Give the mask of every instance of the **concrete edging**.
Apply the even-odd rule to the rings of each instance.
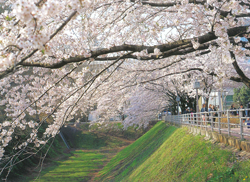
[[[214,132],[210,131],[202,130],[202,129],[189,126],[181,126],[188,128],[189,131],[195,135],[199,134],[205,136],[210,139],[213,139],[218,142],[223,143],[230,146],[234,147],[240,150],[244,150],[245,151],[250,152],[250,142],[244,140],[244,141],[241,140],[234,137],[228,136],[224,134],[219,134],[218,132],[212,131]]]

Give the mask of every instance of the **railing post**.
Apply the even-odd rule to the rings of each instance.
[[[240,118],[240,130],[241,140],[244,140],[243,133],[243,125],[242,118]]]
[[[211,119],[211,130],[213,133],[213,126],[214,114],[212,110],[212,117],[210,117]]]
[[[229,137],[231,132],[230,131],[230,124],[229,111],[227,109],[227,115],[228,129],[228,135]]]
[[[174,122],[175,122],[175,126],[177,126],[178,120],[178,115],[174,118],[176,118]]]
[[[176,114],[176,117],[174,118],[176,118],[174,122],[175,122],[175,126],[177,126],[178,120],[178,116]]]
[[[181,123],[181,119],[182,117],[179,113],[179,117],[178,115],[179,118],[179,122],[178,124],[180,127]]]
[[[198,130],[198,112],[196,112],[196,127]]]
[[[203,127],[203,120],[201,112],[200,114],[199,117],[200,115],[200,122],[201,120],[200,125],[201,123],[200,127],[201,131]]]
[[[219,134],[221,134],[221,111],[219,111],[218,114],[218,126]]]
[[[180,115],[176,116],[178,117],[178,121],[177,126],[181,125],[180,124]]]
[[[200,135],[201,133],[201,132],[203,125],[202,113],[200,112],[199,111],[200,124]]]
[[[185,115],[181,115],[181,119],[180,123],[182,126],[183,120],[185,117]]]
[[[194,113],[191,113],[193,114],[189,116],[192,116],[191,122],[192,124],[193,129],[194,127]]]
[[[183,120],[185,117],[185,115],[179,115],[181,116],[181,119],[180,122],[182,126]]]
[[[178,126],[179,120],[179,116],[177,114],[176,119],[177,117],[175,124],[177,126]]]
[[[208,115],[207,117],[208,113],[205,113],[205,131],[207,131],[208,118]]]

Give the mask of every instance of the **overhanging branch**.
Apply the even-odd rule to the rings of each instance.
[[[231,56],[234,60],[234,62],[232,63],[235,70],[239,76],[241,78],[236,79],[235,77],[235,80],[241,80],[249,89],[250,87],[250,80],[244,73],[239,66],[236,60],[235,53],[234,55],[233,51],[230,51],[230,54]]]
[[[123,58],[130,58],[144,60],[163,59],[175,55],[185,55],[194,52],[198,50],[204,50],[208,49],[211,44],[217,44],[211,41],[218,39],[213,32],[209,32],[205,34],[195,38],[186,39],[173,42],[166,44],[155,45],[151,46],[137,45],[130,45],[126,44],[110,47],[112,48],[105,48],[94,51],[91,52],[91,56],[84,56],[80,55],[66,59],[62,59],[62,60],[54,64],[41,62],[31,62],[25,61],[29,58],[36,53],[37,49],[33,51],[25,57],[17,64],[11,68],[7,70],[0,73],[0,79],[15,69],[15,67],[20,66],[20,65],[25,66],[42,67],[47,68],[54,69],[62,67],[67,64],[75,62],[80,62],[90,58],[93,58],[97,60],[114,60],[118,57],[99,58],[97,57],[113,53],[118,53],[123,51],[125,52],[129,51],[136,52],[140,52],[147,49],[148,54],[153,53],[156,48],[160,50],[163,53],[159,55],[155,55],[143,56],[139,57],[135,55],[127,55]],[[228,36],[231,37],[235,36],[239,36],[246,33],[248,26],[241,26],[239,27],[235,27],[227,30]],[[198,49],[194,49],[191,40],[195,39],[200,45]],[[68,20],[74,16],[76,12],[73,12]],[[65,23],[57,30],[61,30],[66,24]],[[53,38],[54,34],[50,37]]]

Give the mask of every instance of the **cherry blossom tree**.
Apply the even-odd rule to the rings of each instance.
[[[53,139],[63,125],[77,113],[86,113],[97,105],[97,112],[103,115],[103,121],[117,113],[122,113],[128,115],[124,122],[125,126],[136,123],[143,126],[163,108],[168,104],[169,99],[165,92],[185,92],[191,97],[196,94],[192,88],[195,78],[204,82],[202,90],[198,91],[204,95],[209,94],[212,88],[220,88],[224,85],[235,85],[241,82],[250,88],[250,73],[248,69],[250,13],[249,9],[250,3],[246,0],[186,0],[182,1],[138,0],[119,0],[115,1],[107,0],[5,0],[3,5],[9,9],[1,13],[0,24],[0,76],[1,104],[6,114],[0,126],[1,138],[0,143],[0,162],[2,167],[0,172],[11,170],[22,154],[28,157],[36,154],[49,140]],[[46,127],[45,132],[39,133],[39,127]],[[11,152],[6,153],[8,147],[11,147]],[[23,133],[27,133],[26,137],[20,137]]]

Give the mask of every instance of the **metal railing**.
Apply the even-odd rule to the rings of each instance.
[[[239,137],[242,139],[240,140],[249,139],[250,141],[250,117],[248,114],[250,110],[250,109],[237,109],[235,110],[216,111],[204,112],[192,113],[177,115],[166,115],[165,117],[165,121],[173,124],[182,125],[188,125],[192,127],[199,128],[208,131],[208,130],[213,131],[217,131],[221,134],[222,133],[226,134],[229,136],[234,136]],[[244,118],[243,116],[243,111],[245,114]]]

